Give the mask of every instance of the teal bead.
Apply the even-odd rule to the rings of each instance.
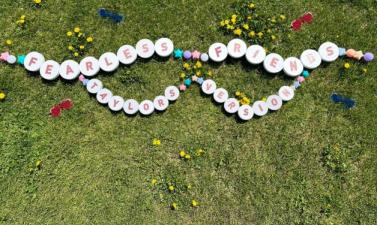
[[[191,79],[186,79],[184,82],[184,83],[188,88],[190,86],[192,82]]]
[[[303,74],[304,78],[306,78],[310,76],[310,75],[309,71],[305,70],[304,69],[302,76]]]

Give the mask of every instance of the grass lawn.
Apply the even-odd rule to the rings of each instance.
[[[340,59],[314,71],[293,99],[277,112],[243,123],[223,113],[221,106],[214,104],[211,98],[201,95],[199,87],[194,85],[181,95],[180,99],[165,112],[146,117],[127,117],[123,113],[113,114],[90,96],[80,82],[45,82],[38,76],[28,74],[23,67],[0,63],[0,88],[9,90],[6,101],[0,103],[0,224],[275,224],[366,224],[377,224],[377,114],[377,65],[375,61],[367,65],[348,59]],[[0,38],[2,51],[9,50],[14,54],[25,54],[33,50],[41,52],[47,58],[61,62],[69,56],[66,32],[77,26],[95,38],[93,46],[84,54],[98,56],[107,51],[115,52],[124,44],[135,45],[138,40],[144,38],[155,40],[161,37],[170,37],[178,48],[206,51],[213,42],[226,43],[234,37],[219,31],[219,20],[233,14],[232,0],[167,0],[97,1],[47,0],[39,10],[34,7],[31,0],[1,0],[0,5]],[[262,1],[255,0],[257,7],[266,14],[275,15],[285,14],[289,22],[310,10],[315,16],[313,24],[305,25],[299,32],[290,32],[291,37],[277,46],[275,51],[285,57],[300,55],[303,50],[317,47],[325,41],[332,41],[340,46],[377,53],[377,2],[373,0]],[[140,101],[162,94],[166,86],[179,84],[180,61],[160,61],[157,57],[147,61],[138,61],[130,67],[121,66],[114,74],[98,74],[106,86],[124,98],[134,98]],[[279,87],[293,82],[282,74],[274,76],[238,60],[210,67],[214,72],[214,80],[231,93],[240,90],[245,92],[254,100],[275,93]],[[72,110],[63,112],[59,119],[48,116],[49,108],[65,98],[72,98],[75,104]],[[125,14],[125,21],[118,25],[98,16],[97,11],[101,6]],[[354,98],[358,104],[352,110],[345,110],[342,105],[332,103],[329,97],[333,91]],[[178,159],[179,150],[193,151],[200,148],[206,151],[204,155],[188,161]],[[343,78],[339,79],[339,71],[347,61],[352,67]],[[15,21],[23,14],[27,16],[25,29],[18,28]],[[169,193],[166,186],[171,181],[176,187],[176,193]],[[189,205],[194,198],[200,203],[195,209]],[[161,146],[151,145],[154,138],[161,139]],[[4,43],[7,38],[13,40],[13,46],[7,47]],[[171,210],[169,206],[175,201],[179,209]],[[369,69],[365,75],[359,71],[363,68]],[[41,167],[37,169],[36,162],[41,160]],[[150,184],[154,178],[159,185]]]

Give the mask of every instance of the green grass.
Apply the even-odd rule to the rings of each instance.
[[[341,59],[315,71],[298,92],[294,100],[284,105],[280,111],[242,124],[223,113],[220,106],[213,104],[210,98],[201,96],[199,88],[195,85],[164,113],[147,117],[127,117],[121,113],[113,114],[87,93],[80,83],[43,82],[39,76],[28,75],[21,66],[0,65],[0,88],[9,89],[8,99],[0,105],[0,224],[346,224],[377,224],[376,149],[377,121],[376,113],[377,67],[375,62],[368,65],[368,75],[362,75],[355,69],[342,79],[338,81],[338,71],[345,62],[351,62],[354,68],[365,67],[354,61]],[[95,42],[87,54],[97,56],[106,51],[116,51],[123,43],[134,44],[141,38],[156,39],[163,36],[171,38],[177,47],[205,51],[215,40],[226,43],[233,38],[218,31],[218,20],[232,14],[231,0],[181,1],[136,0],[132,1],[86,1],[48,0],[41,9],[34,9],[30,0],[3,0],[0,4],[0,41],[11,39],[15,42],[10,49],[15,55],[37,50],[49,58],[61,61],[68,56],[66,32],[78,25],[87,33],[94,36]],[[284,56],[298,55],[307,48],[316,48],[322,43],[329,40],[346,47],[377,52],[377,2],[373,0],[353,1],[281,1],[277,2],[258,0],[256,5],[272,15],[286,14],[289,21],[309,10],[315,13],[314,24],[304,26],[300,32],[292,33],[292,38],[278,46],[276,51]],[[178,84],[179,63],[152,59],[148,63],[139,61],[130,68],[122,67],[112,75],[98,75],[105,85],[121,96],[140,100],[161,94],[167,85]],[[281,76],[271,76],[260,70],[255,70],[241,62],[233,62],[214,67],[216,82],[231,92],[242,89],[254,99],[274,93],[279,87],[292,81]],[[163,186],[151,187],[152,178],[162,178],[192,185],[192,190],[179,194],[168,194]],[[101,7],[113,9],[126,15],[125,23],[114,25],[98,17],[96,11]],[[49,108],[64,98],[73,98],[75,105],[71,111],[64,111],[60,119],[48,117]],[[334,90],[357,100],[357,106],[350,111],[330,102],[329,97]],[[178,150],[203,148],[207,153],[200,159],[185,162],[177,158]],[[27,27],[18,30],[15,22],[23,13],[27,16]],[[193,197],[200,202],[200,208],[193,209],[188,204]],[[153,137],[161,139],[162,145],[156,147],[151,145]],[[177,211],[170,210],[169,205],[174,200],[180,205]],[[35,168],[36,160],[42,160],[41,170]]]

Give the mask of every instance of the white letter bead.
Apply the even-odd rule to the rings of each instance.
[[[253,108],[252,106],[255,115],[259,116],[263,116],[267,114],[268,112],[268,107],[266,103],[267,102],[261,101],[257,101],[253,104]]]
[[[279,110],[282,106],[282,100],[280,96],[276,95],[272,95],[268,97],[266,102],[269,109],[274,111]]]
[[[250,120],[251,120],[254,114],[254,112],[251,106],[249,105],[242,105],[238,110],[238,114],[239,118],[245,121]]]
[[[227,47],[224,44],[220,43],[215,43],[211,45],[208,52],[210,59],[215,62],[220,62],[224,61],[227,57],[228,53]]]
[[[152,101],[148,100],[146,100],[142,101],[139,105],[139,110],[141,114],[145,115],[149,115],[153,113],[154,109],[154,105]]]
[[[139,105],[137,101],[133,99],[129,99],[125,101],[123,108],[126,114],[131,115],[133,115],[137,113],[139,109]]]
[[[31,52],[27,54],[24,61],[24,66],[26,69],[27,70],[31,72],[35,72],[39,70],[40,70],[40,68],[45,61],[45,59],[43,55],[37,52]]]
[[[214,99],[217,103],[223,103],[227,100],[229,96],[227,90],[226,90],[223,88],[219,88],[217,89],[216,89],[213,95]]]
[[[325,42],[320,46],[318,51],[323,61],[328,62],[332,62],[336,60],[339,56],[339,49],[337,45],[331,42]]]
[[[89,80],[86,86],[88,92],[92,94],[96,94],[97,93],[103,88],[103,84],[100,80],[96,79],[92,79],[90,80]]]
[[[108,103],[112,97],[113,95],[111,91],[105,88],[104,88],[97,92],[97,93],[96,97],[97,101],[101,103],[102,104],[108,104]]]
[[[119,66],[119,61],[117,57],[114,53],[110,52],[108,52],[101,55],[101,57],[99,59],[99,65],[102,70],[106,72],[112,72],[116,70]]]
[[[201,87],[203,92],[208,95],[213,94],[215,92],[216,88],[216,84],[213,80],[209,79],[208,79],[203,82]]]
[[[233,39],[228,43],[227,48],[229,55],[234,58],[239,58],[243,57],[246,53],[247,48],[246,44],[243,40],[239,39]]]
[[[80,68],[78,63],[72,60],[67,60],[62,63],[59,69],[59,72],[62,78],[66,80],[73,80],[79,76],[80,72]]]
[[[301,54],[300,59],[304,67],[308,69],[314,69],[320,66],[322,60],[321,57],[317,51],[311,49],[307,49],[309,50],[306,50]]]
[[[145,59],[148,58],[152,57],[155,51],[155,47],[153,42],[151,40],[147,39],[143,39],[139,41],[138,42],[136,45],[136,49],[138,56]]]
[[[280,55],[275,53],[270,53],[272,54],[267,55],[264,61],[264,68],[265,68],[267,72],[272,73],[278,73],[283,70],[284,64],[284,60]]]
[[[49,61],[44,62],[41,67],[40,70],[40,74],[43,79],[48,80],[53,80],[59,77],[59,70],[60,66],[58,62],[51,60],[47,60]]]
[[[163,111],[166,110],[169,105],[169,103],[168,99],[164,96],[157,96],[154,100],[154,108],[159,111]]]
[[[282,86],[279,90],[278,95],[279,93],[279,95],[283,101],[291,101],[289,100],[293,99],[294,95],[294,91],[291,87],[287,86]]]
[[[231,114],[232,114],[236,113],[239,109],[240,108],[239,101],[237,99],[233,98],[229,98],[224,104],[224,107],[225,111]]]
[[[137,54],[136,50],[133,46],[127,45],[123,45],[125,46],[120,47],[118,51],[117,52],[117,57],[118,59],[122,64],[129,65],[135,62],[137,58]]]
[[[171,55],[173,53],[174,49],[174,45],[172,41],[170,39],[166,38],[160,38],[162,39],[158,39],[155,44],[155,50],[158,55],[162,57],[166,57]]]
[[[261,46],[257,45],[251,45],[247,50],[246,54],[246,58],[248,62],[255,65],[258,64],[262,63],[265,59],[266,57],[266,53],[265,49]]]
[[[79,66],[80,66],[80,70],[83,75],[90,77],[95,76],[100,70],[100,68],[98,60],[95,58],[90,56],[88,57],[84,57],[86,58],[82,59]]]
[[[123,108],[124,104],[124,99],[122,97],[118,96],[115,96],[111,97],[108,103],[109,108],[113,111],[115,112],[119,111]]]
[[[170,101],[174,101],[177,100],[180,94],[179,89],[175,86],[170,86],[165,89],[165,93],[164,93],[166,98]]]
[[[300,75],[301,74],[302,74],[304,68],[303,65],[299,59],[295,57],[288,57],[284,62],[284,70],[285,74],[291,77],[295,77]]]

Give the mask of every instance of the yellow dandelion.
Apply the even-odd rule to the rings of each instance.
[[[93,42],[93,37],[89,37],[85,40],[89,43]]]
[[[85,48],[85,46],[84,45],[80,45],[79,47],[81,50]]]
[[[33,0],[35,4],[40,4],[41,2],[41,0]]]
[[[180,78],[183,79],[186,77],[186,74],[182,72],[181,74],[180,72]]]
[[[223,27],[225,26],[225,21],[224,20],[220,22],[220,26]]]
[[[241,92],[240,91],[236,91],[235,95],[237,96],[237,97],[241,95]]]
[[[198,207],[199,205],[199,204],[196,200],[192,200],[191,204],[193,208],[194,207]]]
[[[252,16],[248,16],[247,19],[250,20],[252,19]]]
[[[65,34],[69,37],[71,37],[73,34],[73,32],[69,31]]]
[[[255,8],[255,4],[251,3],[248,5],[249,9],[254,9]]]
[[[238,16],[234,14],[230,17],[233,19],[233,18],[236,19],[237,17]]]
[[[229,20],[225,20],[224,23],[226,25],[230,24],[229,23]]]
[[[152,179],[151,183],[153,184],[151,185],[156,185],[157,183],[157,179]]]
[[[260,32],[257,34],[259,38],[262,38],[264,34],[262,33],[264,32]]]
[[[13,41],[9,39],[5,41],[6,45],[10,45],[9,46],[13,44]]]
[[[168,189],[171,193],[172,192],[175,190],[174,186],[170,185],[169,185]]]
[[[197,149],[196,151],[196,155],[199,156],[201,156],[205,153],[203,149]]]
[[[198,68],[201,68],[202,67],[202,63],[200,61],[196,61],[198,62],[194,65]]]
[[[252,32],[249,32],[248,36],[251,38],[255,37],[256,34],[255,31],[250,31]]]
[[[26,18],[26,16],[25,15],[21,15],[20,19],[23,20],[27,19]]]
[[[208,71],[207,75],[209,76],[213,76],[213,72],[211,71],[212,70]]]
[[[191,158],[192,157],[188,154],[186,154],[185,157],[186,160],[190,160]]]
[[[236,22],[236,18],[232,18],[231,21],[234,25]]]
[[[202,72],[201,71],[197,71],[196,74],[197,77],[201,77],[202,76]]]
[[[273,41],[274,41],[278,38],[274,35],[271,35],[272,42]]]
[[[78,51],[77,53],[76,51],[74,54],[75,57],[78,57],[79,55]]]
[[[171,209],[173,210],[177,210],[178,206],[177,203],[173,202],[171,205]]]
[[[186,154],[184,150],[182,150],[179,152],[179,156],[182,158],[184,158]]]
[[[75,27],[74,30],[75,33],[79,33],[81,30],[79,27]]]
[[[243,27],[245,30],[249,30],[249,25],[248,24],[244,24]]]
[[[364,74],[368,72],[368,69],[367,68],[363,68],[362,70]]]
[[[154,138],[152,142],[152,143],[154,146],[158,146],[161,145],[161,141],[159,139],[155,138]]]
[[[4,92],[0,92],[0,101],[5,99],[6,98],[6,94]]]
[[[74,50],[74,47],[71,45],[69,45],[68,48],[71,52],[72,51]]]
[[[238,28],[234,30],[234,34],[238,36],[240,36],[242,34],[242,30],[239,28]]]
[[[36,162],[36,166],[39,170],[41,168],[42,162],[41,160],[37,160]]]
[[[345,69],[349,69],[351,66],[349,63],[345,63],[344,66]]]
[[[284,15],[280,15],[280,19],[283,21],[286,20],[286,16]]]

